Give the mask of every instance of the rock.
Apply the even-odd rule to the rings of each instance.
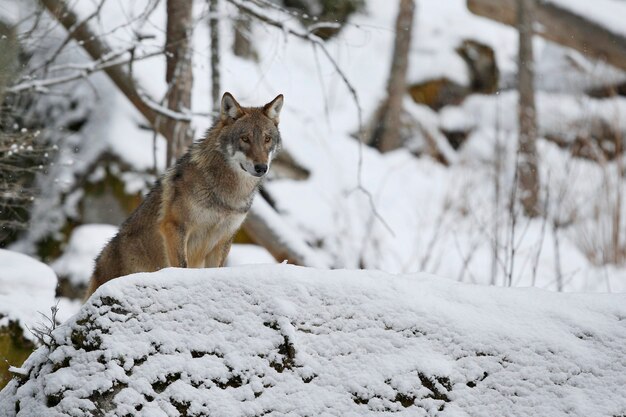
[[[468,116],[462,108],[454,106],[447,106],[440,111],[439,116],[439,126],[440,130],[445,136],[453,149],[458,150],[464,143],[471,132],[472,128],[472,123],[468,120]]]
[[[458,105],[464,100],[466,96],[473,93],[488,94],[494,93],[498,90],[499,82],[499,72],[495,58],[495,53],[491,47],[472,40],[465,40],[456,50],[457,54],[461,57],[467,68],[467,79],[462,82],[452,77],[451,69],[446,67],[439,63],[438,70],[444,74],[448,74],[414,83],[409,83],[408,92],[416,103],[426,105],[437,111],[448,105]]]
[[[601,163],[615,159],[619,153],[624,153],[624,148],[626,144],[623,139],[626,133],[621,131],[602,118],[594,117],[579,123],[578,126],[572,126],[565,132],[545,132],[546,139],[555,143],[562,148],[568,148],[571,152],[573,156],[592,160]]]
[[[442,78],[433,79],[410,85],[409,84],[408,91],[410,95],[416,103],[426,105],[437,111],[447,105],[455,104],[460,104],[470,91],[467,87],[460,85],[446,77]]]
[[[0,393],[0,413],[3,417],[100,415],[177,416],[221,415],[236,416],[280,415],[301,416],[419,416],[428,414],[459,415],[620,415],[626,408],[626,397],[617,394],[626,383],[626,330],[622,323],[626,316],[624,297],[617,294],[562,294],[538,290],[469,286],[424,274],[400,276],[371,271],[323,270],[282,265],[258,265],[234,268],[186,269],[175,268],[116,279],[99,288],[78,314],[54,331],[51,346],[38,349],[22,366],[21,377],[13,380]]]
[[[590,96],[594,98],[608,98],[613,97],[617,95],[622,96],[626,96],[626,80],[615,84],[598,87],[596,87],[588,90],[587,93]]]
[[[329,39],[339,33],[343,25],[352,14],[362,9],[365,4],[364,0],[283,0],[284,6],[289,9],[294,9],[299,12],[298,17],[305,26],[311,26],[320,22],[338,23],[339,27],[323,27],[313,30],[314,34],[324,40]]]
[[[494,51],[491,47],[473,40],[464,40],[461,45],[456,50],[459,55],[463,58],[468,67],[470,75],[470,89],[472,93],[491,94],[495,93],[498,89],[499,85],[499,72],[496,61]]]

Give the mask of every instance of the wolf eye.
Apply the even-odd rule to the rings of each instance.
[[[249,143],[250,141],[249,137],[247,136],[242,136],[240,139],[241,141],[245,143]]]
[[[271,136],[265,136],[265,143],[269,143],[271,140]]]

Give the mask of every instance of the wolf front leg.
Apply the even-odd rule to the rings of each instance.
[[[205,268],[216,267],[221,267],[225,265],[226,259],[231,247],[232,243],[232,238],[219,242],[206,256],[205,259]]]
[[[187,245],[188,235],[183,224],[174,220],[165,218],[160,225],[160,231],[163,238],[167,256],[169,262],[169,266],[187,268],[188,266]]]

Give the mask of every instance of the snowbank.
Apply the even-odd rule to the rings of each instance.
[[[18,322],[22,329],[25,337],[34,341],[35,339],[28,327],[32,328],[42,321],[40,313],[49,313],[51,307],[55,305],[55,288],[57,284],[56,274],[46,265],[28,256],[16,252],[0,249],[0,328],[7,326],[12,321]]]
[[[71,284],[86,287],[93,271],[95,259],[106,244],[114,237],[118,230],[115,226],[103,224],[90,224],[77,227],[72,234],[62,256],[50,265],[56,273],[61,277],[68,279]]]
[[[510,289],[465,285],[423,274],[396,276],[378,272],[354,271],[324,271],[284,265],[255,266],[214,269],[169,269],[151,274],[143,273],[115,280],[99,289],[79,313],[53,333],[57,346],[37,350],[20,369],[26,375],[12,381],[0,394],[0,416],[97,415],[180,416],[201,415],[240,416],[280,415],[301,416],[433,415],[455,416],[542,415],[614,416],[626,414],[626,396],[618,394],[626,385],[626,296],[613,294],[558,294],[535,289]]]

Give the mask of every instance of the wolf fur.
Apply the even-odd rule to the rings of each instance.
[[[90,296],[99,286],[114,278],[137,272],[152,272],[167,267],[186,267],[194,268],[223,266],[234,235],[244,220],[260,184],[282,144],[278,126],[283,100],[282,94],[262,107],[241,107],[229,92],[222,97],[220,117],[208,131],[204,139],[193,144],[187,152],[158,180],[142,203],[121,226],[117,235],[107,244],[98,257],[86,296]]]

